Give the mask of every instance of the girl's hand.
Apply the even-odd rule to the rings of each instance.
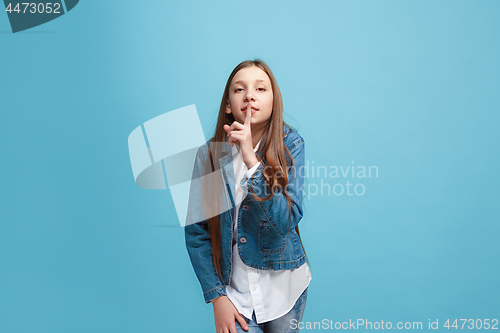
[[[249,101],[246,112],[246,116],[244,124],[235,121],[230,125],[224,125],[224,129],[227,133],[228,137],[228,143],[232,147],[234,143],[238,144],[240,148],[240,151],[243,162],[246,164],[248,169],[250,169],[259,162],[254,151],[253,150],[253,146],[251,128],[251,105]]]
[[[239,313],[234,305],[226,295],[223,295],[216,298],[211,301],[213,305],[214,311],[214,315],[216,330],[217,333],[237,333],[235,319],[236,319],[244,330],[247,331],[249,330],[246,321],[240,313]]]

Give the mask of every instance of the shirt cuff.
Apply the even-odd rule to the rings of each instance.
[[[246,171],[245,170],[245,175],[247,179],[250,179],[252,175],[253,175],[261,163],[262,162],[259,162],[256,164],[250,169]]]

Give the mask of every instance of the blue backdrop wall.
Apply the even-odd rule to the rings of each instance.
[[[6,14],[0,13],[1,206],[0,215],[0,332],[214,332],[212,305],[206,305],[185,248],[184,239],[169,190],[144,190],[134,183],[126,140],[133,129],[157,115],[195,103],[206,138],[213,133],[224,84],[234,66],[245,59],[262,58],[272,67],[284,98],[285,118],[305,138],[308,172],[304,219],[299,224],[313,275],[303,322],[366,320],[373,322],[422,322],[424,331],[437,319],[441,331],[447,319],[499,319],[500,274],[499,227],[499,163],[500,1],[281,1],[262,3],[222,1],[86,1],[82,1],[66,15],[33,29],[13,34]],[[319,166],[327,168],[329,174],[318,176]],[[357,175],[363,166],[367,169],[366,179]]]

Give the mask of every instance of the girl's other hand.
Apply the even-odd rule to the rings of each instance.
[[[240,313],[239,313],[234,305],[226,295],[223,295],[216,298],[211,301],[213,305],[214,311],[214,317],[216,329],[216,333],[237,333],[235,319],[236,319],[244,330],[248,331],[248,327],[246,321]]]
[[[235,121],[230,125],[224,125],[224,129],[227,133],[228,137],[228,142],[226,142],[232,146],[235,143],[240,146],[241,157],[243,161],[247,166],[248,169],[250,169],[259,162],[254,151],[252,138],[251,127],[251,103],[249,102],[247,106],[246,115],[244,124]]]

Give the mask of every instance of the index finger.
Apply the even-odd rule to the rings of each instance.
[[[244,125],[248,126],[250,124],[251,116],[251,105],[249,102],[247,108],[246,112],[246,116]]]

